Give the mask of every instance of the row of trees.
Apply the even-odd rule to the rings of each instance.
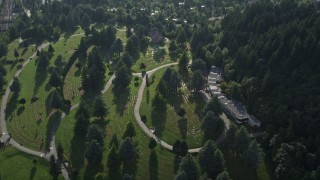
[[[201,149],[199,153],[198,159],[201,170],[202,178],[207,178],[221,180],[229,180],[232,178],[230,178],[225,166],[225,160],[221,151],[217,148],[215,143],[211,140],[208,140]],[[191,179],[196,180],[197,178],[198,180],[200,175],[196,164],[194,161],[194,159],[191,154],[186,154],[181,160],[179,167],[179,168],[175,177],[176,180]]]
[[[230,149],[240,155],[246,164],[250,167],[256,169],[258,168],[259,164],[263,158],[264,154],[262,149],[258,143],[254,140],[250,140],[250,137],[248,132],[245,127],[241,126],[238,130],[237,126],[236,126],[232,124],[226,135],[226,143],[229,148]]]

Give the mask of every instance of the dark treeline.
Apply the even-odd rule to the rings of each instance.
[[[320,53],[320,16],[315,7],[311,5],[299,5],[293,1],[284,1],[276,5],[266,1],[247,7],[244,12],[236,11],[226,16],[222,23],[223,35],[218,46],[228,52],[223,55],[223,62],[218,62],[225,67],[226,77],[229,82],[224,90],[236,99],[240,100],[246,104],[249,111],[256,115],[263,123],[267,132],[263,140],[265,149],[269,152],[273,159],[275,167],[275,178],[280,179],[311,179],[319,177],[320,136],[318,130],[320,126]]]

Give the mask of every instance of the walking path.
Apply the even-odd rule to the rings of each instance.
[[[144,122],[142,122],[140,114],[140,107],[143,97],[143,95],[144,89],[146,85],[146,74],[143,78],[141,74],[142,73],[134,73],[133,75],[137,76],[142,77],[142,83],[139,89],[136,103],[134,109],[134,115],[137,122],[141,128],[149,137],[154,139],[163,147],[171,151],[173,146],[169,144],[164,141],[163,142],[160,138],[153,134],[151,130],[146,126]],[[216,143],[220,143],[224,140],[226,132],[229,128],[230,124],[230,120],[224,115],[226,114],[223,114],[220,116],[224,123],[224,127],[223,131],[216,141]],[[179,64],[177,63],[170,63],[172,64],[168,64],[160,66],[154,69],[147,72],[146,73],[149,77],[154,73],[157,71],[161,69],[169,66]],[[197,153],[200,151],[201,147],[197,148],[189,149],[188,152],[193,153]]]
[[[2,99],[0,115],[0,126],[2,134],[0,138],[1,142],[5,142],[10,144],[17,149],[23,152],[50,160],[51,155],[57,156],[55,141],[55,129],[53,132],[52,137],[50,143],[50,151],[46,153],[32,150],[22,146],[22,145],[15,141],[10,137],[6,127],[5,115],[6,106],[10,92],[10,87],[13,81],[13,78],[8,85],[4,95]],[[138,92],[136,103],[134,107],[134,115],[137,122],[141,128],[149,137],[153,138],[163,147],[171,151],[173,146],[163,141],[152,133],[150,129],[142,122],[139,110],[140,110],[140,106],[142,101],[144,89],[146,85],[146,75],[150,76],[157,71],[168,66],[176,65],[179,63],[169,63],[171,64],[166,64],[158,67],[147,72],[143,78],[141,73],[133,73],[134,76],[138,76],[142,78],[142,82]],[[225,137],[225,132],[229,129],[230,123],[229,119],[223,114],[220,116],[224,123],[225,127],[224,130],[219,137],[216,142],[219,143],[223,141]],[[14,77],[18,77],[27,64],[36,56],[36,51],[23,65],[21,69],[16,72]],[[113,79],[116,77],[113,74],[102,91],[103,94],[111,87]],[[63,176],[66,180],[69,180],[68,172],[62,164],[61,168],[61,172]],[[50,45],[50,43],[43,43],[36,49],[40,51],[42,50]],[[192,153],[196,153],[200,151],[201,147],[197,148],[189,149],[188,152]],[[70,111],[75,109],[79,106],[79,102],[70,108]],[[62,113],[60,121],[67,115],[65,113]],[[72,35],[74,36],[78,36],[83,34]],[[64,38],[60,38],[60,40]]]
[[[55,135],[51,138],[50,147],[50,151],[46,153],[45,152],[35,151],[31,149],[25,147],[20,144],[10,137],[6,126],[6,122],[5,118],[6,114],[5,115],[6,107],[10,92],[10,86],[12,85],[14,78],[8,84],[5,93],[2,98],[0,113],[0,127],[2,134],[1,138],[0,136],[0,141],[11,145],[17,149],[28,154],[29,154],[50,160],[51,155],[53,155],[57,158],[57,154],[55,144]],[[18,77],[26,66],[30,63],[35,56],[36,58],[37,51],[41,51],[50,45],[50,43],[43,43],[38,47],[36,52],[31,55],[22,66],[22,68],[18,70],[17,71],[14,76],[14,77]],[[61,169],[61,170],[63,177],[67,180],[69,180],[68,173],[62,164]],[[73,35],[70,37],[80,36],[84,34],[85,33],[81,33]],[[66,38],[61,38],[58,40],[62,40]]]

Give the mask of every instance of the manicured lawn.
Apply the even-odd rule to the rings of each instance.
[[[125,45],[127,40],[126,33],[126,29],[124,26],[123,28],[119,28],[115,29],[117,30],[116,36],[122,40],[124,47]]]
[[[137,91],[139,87],[134,85],[134,81],[131,82],[130,89],[130,93],[121,93],[121,97],[115,98],[111,88],[103,96],[109,109],[109,114],[105,120],[106,128],[105,149],[102,164],[103,162],[105,171],[107,171],[105,164],[107,160],[108,144],[113,134],[117,134],[118,139],[121,139],[127,123],[130,121],[134,123],[137,133],[136,137],[133,138],[137,145],[137,149],[138,155],[137,164],[124,171],[136,175],[136,179],[150,179],[151,176],[157,175],[159,179],[173,179],[173,165],[174,155],[166,150],[163,149],[157,146],[158,167],[154,169],[149,166],[149,155],[150,153],[148,147],[149,139],[140,128],[137,124],[133,114],[133,109],[136,99]],[[61,143],[65,150],[66,156],[72,161],[74,165],[81,169],[80,171],[81,177],[88,178],[90,177],[91,171],[86,172],[84,159],[82,159],[84,146],[83,142],[77,139],[73,139],[73,130],[75,121],[74,118],[74,112],[71,112],[66,118],[62,120],[60,128],[57,133],[56,139],[57,143]],[[77,158],[70,157],[72,156],[77,157]],[[150,168],[154,170],[149,170]]]
[[[22,59],[27,60],[34,52],[36,48],[36,47],[32,45],[26,48],[19,46],[19,40],[17,39],[13,41],[8,45],[8,52],[6,56],[2,59],[6,59],[8,61],[13,62],[10,64],[5,64],[5,66],[4,66],[7,72],[6,79],[7,82],[9,82],[13,77],[17,69],[17,65],[25,63],[23,62],[20,63],[15,60],[19,59]],[[14,55],[14,49],[18,49],[17,50],[19,54],[19,57],[16,58]]]
[[[6,116],[8,129],[16,141],[29,148],[40,151],[44,151],[47,135],[47,130],[51,129],[52,122],[58,118],[50,114],[51,111],[48,105],[50,101],[49,95],[53,91],[47,86],[50,76],[49,72],[45,73],[37,74],[36,69],[36,58],[34,58],[24,69],[19,77],[21,85],[21,90],[19,96],[15,98],[12,93],[7,106],[7,112]],[[73,52],[74,48],[76,48],[80,40],[80,36],[69,37],[67,41],[62,40],[55,43],[53,46],[55,50],[55,54],[53,58],[51,58],[50,63],[53,66],[55,58],[59,53],[66,59],[70,57]],[[22,98],[25,98],[27,102],[24,106],[18,104],[17,101]],[[33,95],[39,98],[36,102],[30,102]]]
[[[67,62],[72,55],[80,42],[81,38],[85,36],[84,34],[74,34],[75,36],[70,37],[66,39],[64,38],[54,43],[52,46],[54,49],[55,50],[54,55],[51,59],[50,64],[54,66],[54,62],[58,55],[62,55],[63,59]],[[48,46],[45,50],[47,51],[48,50]]]
[[[184,84],[181,89],[181,95],[173,96],[169,97],[167,101],[167,110],[165,114],[159,120],[163,121],[162,123],[152,122],[156,120],[151,118],[152,106],[152,101],[155,95],[155,90],[159,81],[166,69],[167,68],[163,68],[155,73],[154,76],[155,76],[154,81],[151,80],[153,77],[148,78],[150,82],[154,82],[150,86],[145,88],[144,95],[140,109],[140,115],[147,115],[147,121],[146,123],[148,127],[156,127],[156,133],[159,137],[168,143],[173,144],[177,139],[184,140],[188,143],[189,148],[193,148],[200,147],[203,143],[203,133],[201,129],[201,121],[199,118],[199,113],[205,103],[201,99],[193,97]],[[186,110],[186,114],[184,119],[182,119],[178,116],[174,107],[182,107]],[[157,124],[164,124],[160,125]]]
[[[49,173],[49,162],[41,158],[39,158],[20,152],[14,148],[9,146],[4,150],[0,150],[0,179],[7,180],[17,180],[26,179],[41,180],[52,179],[52,177]],[[37,159],[37,163],[34,167],[33,160],[33,159]],[[61,177],[58,179],[62,179]]]
[[[81,74],[82,68],[78,68],[74,65],[77,63],[77,60],[73,66],[72,66],[67,74],[65,79],[64,81],[64,85],[63,90],[64,98],[68,100],[71,100],[72,104],[75,104],[79,102],[83,91],[78,89],[81,87]]]
[[[146,66],[146,71],[153,69],[161,65],[167,64],[170,63],[175,62],[179,59],[171,59],[170,55],[168,53],[168,48],[169,44],[167,41],[164,47],[159,47],[153,46],[155,47],[149,47],[146,52],[147,53],[140,53],[140,57],[134,64],[132,68],[132,71],[135,72],[141,72],[140,65],[142,63],[144,63]],[[161,51],[165,52],[166,53],[161,53]],[[161,48],[165,50],[166,51],[161,50]]]

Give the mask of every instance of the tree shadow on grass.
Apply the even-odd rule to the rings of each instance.
[[[203,114],[202,111],[204,108],[206,104],[205,102],[200,95],[195,95],[193,94],[188,97],[190,98],[188,98],[190,103],[195,103],[195,108],[194,113],[199,117],[197,118],[201,119],[203,118]]]
[[[78,68],[77,68],[76,72],[74,74],[75,77],[79,77],[81,74],[82,68],[80,67]]]
[[[13,93],[13,94],[8,103],[7,102],[7,106],[5,110],[6,111],[6,115],[8,119],[10,118],[11,120],[12,116],[13,111],[14,112],[18,105],[18,99],[19,95],[17,93]]]
[[[186,138],[188,127],[188,122],[186,118],[180,118],[178,121],[178,125],[180,132],[181,135],[183,139],[187,139]]]
[[[51,107],[51,102],[52,94],[54,93],[50,92],[47,97],[45,101],[46,109],[46,114],[47,116],[50,112],[52,108]]]
[[[50,144],[51,141],[53,136],[56,132],[60,124],[61,120],[61,112],[59,111],[54,112],[51,116],[50,116],[47,124],[46,135],[46,139],[45,148],[46,152],[49,150]]]
[[[151,113],[152,124],[155,128],[155,135],[159,136],[157,137],[162,137],[162,134],[165,128],[166,116],[167,107],[166,104],[161,108],[153,109]]]
[[[150,179],[154,180],[158,180],[158,160],[157,155],[155,150],[151,151],[149,158],[149,169]]]
[[[78,136],[79,135],[74,135],[71,141],[71,152],[70,159],[72,163],[72,167],[78,170],[79,170],[84,166],[85,152],[86,146],[85,139]]]
[[[46,70],[44,70],[38,71],[38,69],[34,78],[35,80],[35,84],[33,92],[34,96],[35,95],[38,93],[39,89],[43,83],[44,83],[47,78],[48,74]]]
[[[25,108],[26,107],[22,106],[20,107],[19,107],[17,111],[17,115],[20,116],[23,112],[25,109]]]
[[[11,65],[10,70],[11,70],[15,67],[18,62],[18,60],[13,60]]]
[[[126,108],[129,99],[130,93],[130,88],[122,89],[113,88],[114,97],[113,100],[114,105],[115,103],[116,108],[116,112],[121,116],[123,116],[123,114]]]
[[[183,102],[183,95],[181,91],[178,91],[178,93],[169,95],[166,99],[169,105],[170,105],[174,108],[176,112],[179,110],[180,110],[181,105]]]
[[[29,179],[29,180],[33,180],[37,169],[36,169],[35,165],[34,168],[33,166],[30,172]]]
[[[109,171],[108,174],[108,179],[113,180],[122,179],[122,178],[121,174],[119,170],[112,170],[114,171]]]
[[[123,176],[125,174],[133,175],[135,177],[138,166],[137,167],[138,162],[137,159],[134,159],[127,161],[123,163],[122,172]]]
[[[21,51],[21,56],[22,56],[28,51],[28,47],[24,48],[22,52]]]
[[[146,101],[148,105],[150,102],[150,92],[148,88],[147,87],[146,96]]]
[[[83,179],[94,179],[94,176],[99,172],[103,172],[103,168],[104,169],[102,164],[98,165],[87,165],[84,173]]]

